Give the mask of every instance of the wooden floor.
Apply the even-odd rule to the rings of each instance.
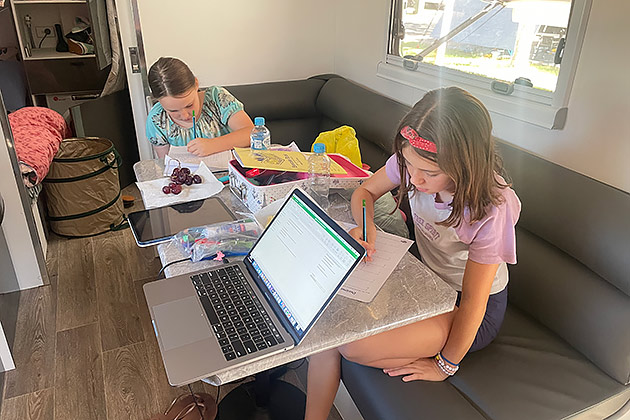
[[[0,296],[0,313],[12,346],[16,369],[0,375],[0,420],[144,420],[165,409],[174,397],[189,390],[172,387],[168,384],[142,290],[142,284],[155,279],[161,266],[153,248],[138,248],[128,229],[91,238],[67,239],[52,235],[49,239],[47,263],[51,283],[42,287]],[[216,388],[201,382],[193,384],[193,389],[216,395]],[[290,370],[285,379],[302,387],[296,373]],[[229,384],[220,388],[222,397],[234,385]],[[6,325],[6,318],[16,317],[14,327]],[[329,419],[341,419],[335,409]]]

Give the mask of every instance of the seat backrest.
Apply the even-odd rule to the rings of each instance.
[[[630,383],[630,194],[540,158],[504,143],[499,142],[498,146],[514,188],[522,202],[522,211],[517,230],[517,264],[510,267],[510,302],[526,312],[560,336],[612,377],[625,384]]]
[[[343,125],[348,125],[355,128],[360,147],[363,162],[368,163],[374,171],[384,165],[387,159],[393,152],[393,141],[397,127],[400,121],[410,108],[392,99],[386,98],[380,94],[360,86],[341,77],[330,77],[322,88],[317,99],[316,108],[322,116],[320,131],[328,131]]]
[[[244,109],[253,120],[257,116],[264,116],[272,137],[272,143],[285,144],[295,141],[302,150],[309,150],[313,140],[318,136],[321,117],[315,106],[317,97],[326,80],[313,78],[304,80],[274,82],[255,84],[231,86],[225,88],[244,104]]]

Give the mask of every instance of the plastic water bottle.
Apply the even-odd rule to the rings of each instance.
[[[308,192],[311,196],[323,209],[327,209],[329,205],[329,193],[330,171],[330,162],[329,158],[326,154],[325,144],[321,143],[316,143],[313,147],[314,153],[308,157],[309,167],[308,186],[307,188]]]
[[[265,121],[264,117],[256,117],[254,120],[255,127],[252,130],[250,134],[250,148],[253,150],[265,150],[270,148],[271,142],[271,136],[270,132],[265,125]]]

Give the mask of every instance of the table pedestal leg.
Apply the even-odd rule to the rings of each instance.
[[[306,397],[303,392],[296,387],[273,376],[269,371],[256,374],[256,380],[241,385],[229,392],[219,403],[217,420],[236,420],[261,419],[278,420],[300,420],[304,417]]]

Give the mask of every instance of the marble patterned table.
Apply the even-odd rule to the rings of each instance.
[[[288,351],[234,369],[224,374],[208,378],[205,381],[214,385],[218,385],[234,381],[308,356],[365,337],[447,312],[454,307],[456,292],[410,253],[407,253],[373,300],[368,304],[337,295],[301,344]],[[151,180],[162,176],[163,167],[158,161],[148,160],[135,163],[134,170],[138,181]],[[198,262],[200,263],[184,262],[175,264],[165,269],[165,276],[169,277],[211,267],[217,262]],[[331,200],[330,215],[337,220],[350,220],[348,202],[340,197]],[[175,247],[169,243],[158,245],[158,251],[163,266],[170,262],[185,258]],[[246,208],[227,186],[218,196],[235,212],[247,212]]]

